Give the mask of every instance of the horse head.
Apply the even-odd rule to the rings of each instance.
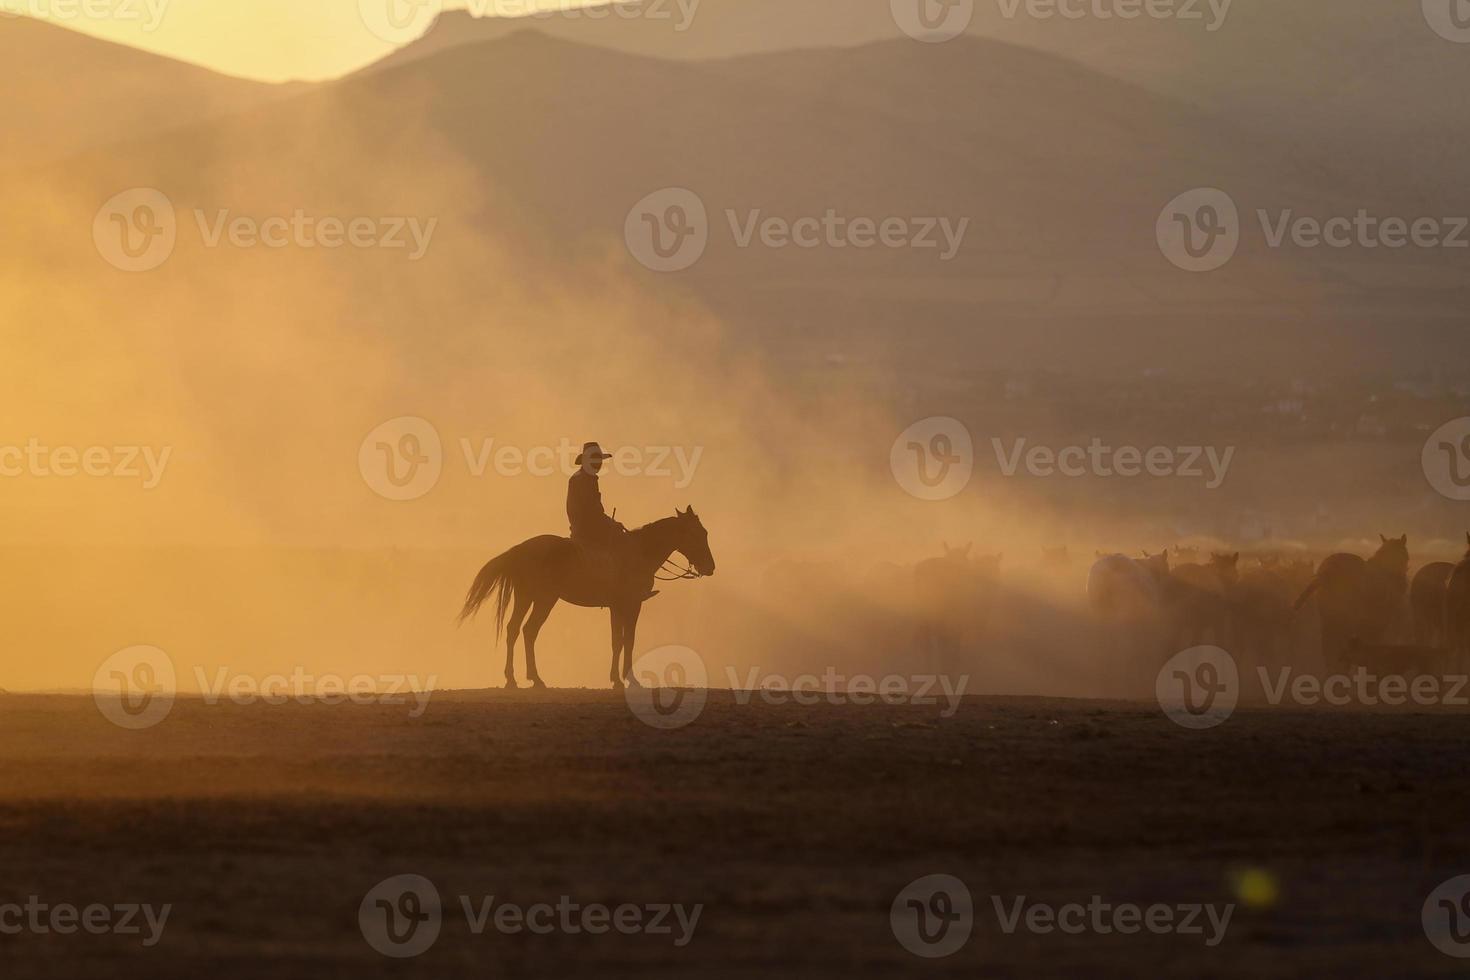
[[[1239,553],[1227,554],[1216,552],[1211,552],[1210,566],[1216,573],[1224,585],[1231,586],[1237,584],[1239,579],[1238,567]]]
[[[1409,563],[1409,555],[1407,547],[1407,534],[1397,538],[1389,538],[1380,534],[1381,545],[1370,560],[1381,567],[1386,569],[1400,577],[1407,578],[1407,570]]]
[[[677,530],[675,549],[684,556],[694,570],[701,576],[713,576],[716,566],[709,544],[708,533],[692,506],[682,512],[676,508]]]

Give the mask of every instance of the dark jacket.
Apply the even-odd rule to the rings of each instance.
[[[572,538],[585,541],[605,541],[618,526],[606,513],[601,499],[598,475],[580,469],[569,479],[566,507]]]

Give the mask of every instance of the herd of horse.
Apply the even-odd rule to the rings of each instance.
[[[1262,663],[1281,663],[1292,656],[1304,622],[1315,623],[1323,664],[1332,671],[1381,666],[1386,662],[1421,669],[1470,666],[1470,534],[1466,534],[1467,554],[1457,563],[1437,561],[1421,566],[1410,581],[1408,537],[1383,537],[1372,556],[1332,553],[1314,565],[1308,560],[1261,556],[1242,569],[1240,553],[1212,552],[1206,561],[1171,562],[1168,552],[1132,558],[1117,554],[1099,555],[1088,574],[1087,597],[1092,616],[1116,637],[1134,641],[1152,635],[1163,653],[1209,642]]]

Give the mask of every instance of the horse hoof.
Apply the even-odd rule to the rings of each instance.
[[[621,691],[624,687],[623,683],[619,680],[614,679],[611,683],[612,683],[612,689],[616,691]]]
[[[507,678],[505,686],[505,689],[510,690],[517,689],[519,684],[512,678]]]
[[[537,678],[530,683],[531,688],[536,689],[544,689],[547,687],[541,679]]]

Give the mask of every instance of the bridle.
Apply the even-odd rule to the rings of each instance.
[[[691,566],[680,568],[671,558],[665,560],[654,576],[656,580],[665,582],[699,578],[703,575]],[[661,575],[660,572],[670,572],[668,576]]]

